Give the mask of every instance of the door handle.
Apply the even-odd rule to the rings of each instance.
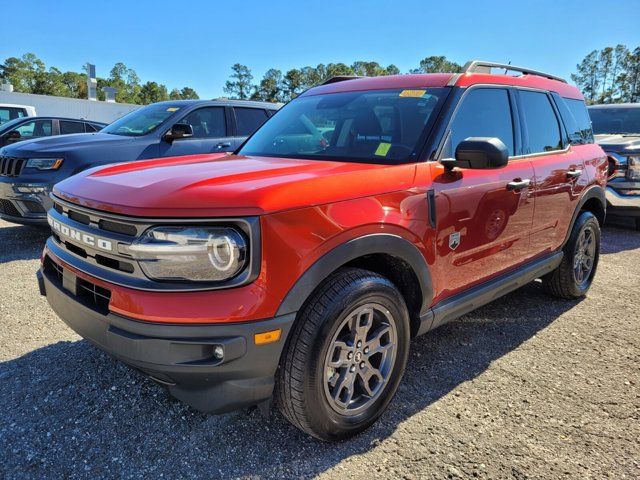
[[[572,179],[574,179],[578,178],[582,174],[582,170],[580,169],[572,169],[567,171],[567,176]]]
[[[218,149],[225,148],[227,148],[231,146],[231,143],[229,142],[221,142],[216,145],[216,146]]]
[[[525,188],[529,186],[532,180],[528,179],[519,180],[521,179],[515,179],[507,184],[507,189],[510,190],[520,190]]]

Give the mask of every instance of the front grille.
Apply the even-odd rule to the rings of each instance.
[[[7,215],[17,217],[22,217],[21,213],[17,209],[15,205],[10,200],[4,199],[0,199],[0,212]]]
[[[75,211],[69,210],[67,216],[72,219],[76,221],[85,225],[90,225],[91,221],[89,216]]]
[[[101,219],[98,223],[99,227],[104,230],[115,233],[131,236],[137,236],[137,230],[134,225],[126,224],[109,220]]]
[[[111,296],[111,291],[107,289],[79,277],[75,277],[76,285],[76,292],[75,297],[84,305],[104,315],[109,314],[109,304]],[[64,268],[53,260],[48,256],[46,256],[43,263],[43,269],[48,278],[60,288],[63,288]]]
[[[15,177],[19,176],[27,160],[22,158],[10,157],[2,156],[0,159],[0,176],[4,176]]]
[[[135,225],[107,219],[101,218],[98,213],[92,216],[84,212],[78,211],[71,207],[64,206],[59,203],[54,201],[53,208],[59,213],[79,223],[90,226],[96,227],[102,230],[132,237],[136,237],[138,234],[138,230]]]

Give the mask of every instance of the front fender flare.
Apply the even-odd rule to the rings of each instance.
[[[411,267],[420,285],[422,303],[420,310],[421,315],[428,312],[433,296],[432,280],[424,257],[414,244],[402,237],[391,234],[372,234],[350,240],[336,247],[321,257],[310,267],[306,270],[289,291],[278,308],[277,316],[297,312],[321,282],[340,267],[355,259],[372,254],[386,254],[401,259]]]

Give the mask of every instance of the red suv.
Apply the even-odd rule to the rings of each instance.
[[[304,93],[280,110],[233,154],[196,155],[125,163],[91,169],[55,185],[49,220],[53,234],[43,251],[39,283],[53,310],[73,329],[94,344],[166,386],[172,395],[203,412],[221,412],[252,405],[269,406],[272,397],[292,424],[321,439],[332,440],[351,436],[373,423],[389,405],[405,370],[411,337],[423,334],[539,277],[550,294],[569,300],[585,295],[596,272],[605,207],[606,156],[593,139],[581,92],[561,79],[527,69],[472,61],[462,74],[403,75],[373,78],[335,78]],[[507,68],[521,75],[491,74],[491,68]]]

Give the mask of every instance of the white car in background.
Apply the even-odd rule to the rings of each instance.
[[[0,125],[9,121],[15,119],[23,117],[32,117],[36,116],[36,109],[32,106],[0,103]]]

